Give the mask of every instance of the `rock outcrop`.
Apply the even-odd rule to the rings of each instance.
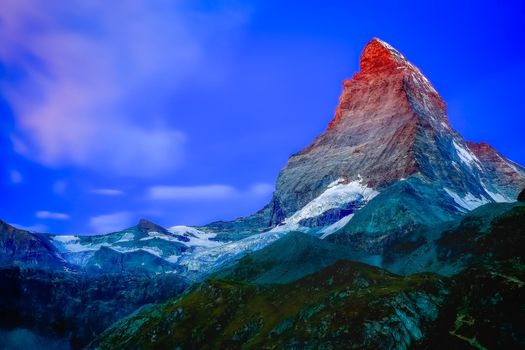
[[[37,233],[19,229],[0,220],[0,266],[10,266],[29,267],[47,269],[62,269],[67,265],[51,242],[49,236],[45,234]]]
[[[517,198],[518,201],[521,202],[525,202],[525,187],[520,193]]]

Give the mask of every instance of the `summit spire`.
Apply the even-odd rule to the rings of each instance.
[[[333,118],[325,132],[317,137],[311,144],[290,158],[288,163],[278,177],[273,203],[273,222],[279,222],[279,218],[288,217],[325,191],[332,182],[344,179],[349,183],[356,181],[379,191],[409,178],[417,178],[438,184],[433,190],[440,192],[444,188],[464,196],[468,193],[482,202],[494,198],[499,199],[516,198],[516,189],[521,188],[525,180],[521,168],[498,155],[494,152],[483,151],[483,147],[469,146],[448,122],[445,103],[436,90],[420,70],[389,44],[375,37],[364,47],[360,59],[360,71],[343,82],[343,90]],[[443,217],[456,214],[450,194],[444,193]],[[504,176],[505,171],[512,175]]]
[[[370,108],[367,118],[377,115],[378,110],[383,109],[385,113],[394,111],[411,110],[421,117],[436,114],[434,119],[439,120],[448,125],[445,103],[430,82],[417,67],[407,60],[400,52],[384,41],[374,37],[364,48],[360,57],[360,71],[355,74],[352,79],[344,80],[343,85],[343,91],[333,119],[328,126],[330,130],[342,122],[345,115],[354,115],[352,111],[362,111]],[[386,107],[385,103],[395,101],[395,106]],[[386,96],[391,96],[387,100]]]
[[[373,38],[364,48],[360,57],[360,73],[364,74],[377,72],[395,69],[399,67],[406,67],[411,66],[402,54],[387,43],[377,38]]]

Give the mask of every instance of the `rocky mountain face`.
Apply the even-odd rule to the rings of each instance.
[[[254,242],[252,235],[266,239],[265,231],[280,232],[301,231],[375,255],[388,255],[390,248],[421,234],[432,235],[433,228],[455,222],[467,213],[486,203],[513,202],[519,192],[525,185],[525,168],[507,159],[487,144],[467,142],[451,126],[448,120],[445,102],[425,76],[398,51],[379,39],[373,39],[363,50],[360,60],[360,71],[343,83],[343,91],[333,119],[326,130],[307,147],[291,157],[278,176],[274,196],[269,204],[256,214],[230,222],[216,222],[200,229],[217,233],[216,240]]]
[[[388,44],[378,39],[373,39],[365,48],[361,56],[360,71],[351,79],[343,82],[343,91],[335,115],[327,130],[310,145],[292,157],[278,177],[274,200],[283,211],[280,215],[289,216],[322,193],[330,183],[340,178],[347,182],[359,180],[366,186],[380,190],[400,180],[416,175],[424,178],[463,197],[468,194],[479,201],[489,201],[512,200],[525,183],[523,168],[507,160],[486,144],[466,143],[459,134],[451,128],[446,115],[445,103],[430,83],[419,70]],[[273,219],[278,222],[284,218],[280,216]]]
[[[36,233],[18,229],[0,220],[0,266],[16,266],[33,267],[49,269],[61,269],[67,265],[63,258],[58,253],[52,243],[49,236],[44,234]]]
[[[71,265],[80,270],[87,270],[92,273],[121,272],[147,273],[158,273],[162,272],[179,273],[184,269],[180,263],[184,258],[201,249],[208,249],[220,245],[220,243],[212,240],[216,235],[212,233],[207,233],[187,226],[177,226],[167,229],[141,218],[137,225],[124,230],[104,235],[88,236],[78,236],[50,235],[50,240],[59,255]]]

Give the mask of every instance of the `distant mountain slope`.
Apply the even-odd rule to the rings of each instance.
[[[102,272],[107,273],[146,273],[151,274],[155,273],[174,272],[174,265],[163,259],[147,252],[141,249],[134,251],[123,253],[119,252],[107,247],[103,246],[88,259],[84,268],[89,272],[94,273],[98,273]]]
[[[337,245],[324,241],[310,235],[298,232],[292,232],[262,249],[247,255],[232,267],[224,269],[212,277],[240,281],[258,283],[288,283],[320,270],[340,260],[364,261],[373,264],[374,257]]]
[[[11,266],[34,267],[50,269],[62,269],[68,266],[67,264],[54,247],[50,239],[49,235],[31,232],[24,230],[18,229],[0,220],[0,266]]]
[[[525,204],[517,202],[518,203],[491,203],[478,208],[457,222],[447,227],[441,227],[436,231],[433,238],[429,238],[428,232],[416,232],[403,240],[399,240],[389,251],[383,259],[383,267],[396,272],[406,274],[422,271],[432,271],[447,275],[455,275],[470,265],[484,261],[488,254],[490,259],[504,257],[522,256],[522,246],[525,235]]]
[[[222,244],[211,239],[217,234],[204,232],[191,227],[177,226],[167,229],[146,220],[141,219],[137,225],[121,231],[102,235],[87,236],[61,235],[49,235],[49,240],[53,247],[64,260],[78,269],[87,270],[92,273],[113,273],[123,271],[148,273],[167,272],[181,272],[181,265],[177,263],[186,255],[190,254],[195,250],[211,248]]]

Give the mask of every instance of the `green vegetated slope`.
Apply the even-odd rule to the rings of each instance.
[[[299,279],[294,278],[301,274],[287,273],[288,269],[300,268],[302,259],[329,252],[336,258],[338,249],[313,240],[309,243],[292,245],[299,235],[291,235],[281,241],[283,254],[272,253],[271,246],[244,259],[215,279],[211,279],[193,288],[181,297],[162,304],[146,308],[119,322],[106,331],[91,344],[91,348],[146,348],[215,349],[219,348],[332,349],[362,348],[367,349],[415,348],[430,349],[447,347],[457,349],[524,348],[525,325],[521,322],[525,304],[525,268],[523,257],[525,242],[525,205],[490,205],[469,216],[435,242],[437,259],[444,263],[455,263],[462,258],[466,267],[461,273],[449,278],[429,273],[400,276],[369,265],[343,260]],[[302,272],[315,269],[305,264]],[[329,261],[321,260],[320,265]],[[265,284],[260,281],[275,282]]]
[[[106,332],[93,346],[106,349],[121,348],[156,348],[208,349],[231,348],[306,348],[317,349],[327,345],[341,348],[352,344],[358,347],[375,348],[399,343],[408,344],[421,338],[423,331],[421,327],[437,316],[438,307],[443,301],[444,284],[438,276],[429,274],[420,274],[407,277],[400,277],[370,266],[348,261],[339,261],[329,267],[290,284],[280,285],[256,285],[224,280],[210,280],[198,286],[182,298],[161,305],[148,308],[117,324]]]
[[[442,259],[448,256],[459,257],[469,254],[470,266],[452,279],[449,287],[450,295],[442,307],[438,319],[434,322],[421,348],[429,349],[445,347],[473,349],[525,349],[525,326],[523,319],[525,312],[525,206],[518,205],[495,218],[489,228],[480,232],[479,227],[487,221],[473,216],[463,222],[456,232],[448,232],[440,242],[441,250],[440,255]]]

